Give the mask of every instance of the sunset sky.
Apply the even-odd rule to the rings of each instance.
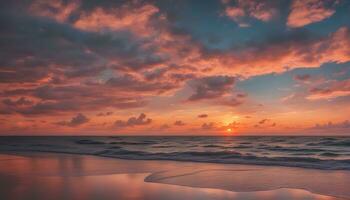
[[[179,1],[165,0],[153,1],[51,0],[36,0],[30,1],[15,0],[0,2],[0,135],[208,135],[269,135],[274,134],[283,135],[300,134],[315,135],[350,135],[350,64],[350,0],[283,0],[279,1],[245,0],[207,0]]]

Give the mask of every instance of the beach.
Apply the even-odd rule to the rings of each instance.
[[[12,200],[47,199],[70,199],[74,200],[91,199],[211,199],[235,199],[239,200],[254,199],[306,199],[321,200],[350,199],[350,194],[348,187],[350,183],[350,172],[346,170],[328,170],[308,169],[292,167],[207,163],[149,160],[128,160],[98,156],[36,152],[3,151],[0,155],[0,198]]]

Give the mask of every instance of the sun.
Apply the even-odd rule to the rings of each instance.
[[[235,135],[236,134],[233,128],[227,128],[226,131],[226,135],[228,136]]]

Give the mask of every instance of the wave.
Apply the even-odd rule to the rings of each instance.
[[[318,142],[313,142],[306,144],[309,146],[335,146],[346,147],[350,147],[350,140],[331,140],[327,139],[329,140]]]
[[[333,169],[350,170],[350,148],[346,145],[350,144],[350,138],[336,138],[328,137],[322,138],[298,137],[288,138],[258,137],[251,138],[195,137],[90,137],[21,137],[13,138],[9,137],[0,139],[0,151],[35,151],[84,154],[113,157],[117,158],[126,159],[157,160],[168,160],[202,162],[241,164],[272,165],[324,169]],[[295,146],[289,143],[297,143]]]
[[[77,144],[88,145],[97,145],[106,144],[103,142],[93,140],[83,139],[82,140],[78,140],[74,142]]]
[[[322,149],[318,149],[314,148],[310,149],[310,148],[291,147],[274,146],[266,146],[264,147],[260,147],[257,149],[261,149],[273,151],[279,151],[296,152],[322,152],[327,150]]]
[[[322,159],[307,157],[262,157],[251,155],[245,155],[241,153],[237,152],[228,151],[208,152],[183,152],[161,153],[150,153],[139,151],[117,150],[119,151],[105,151],[95,154],[104,156],[120,158],[124,159],[151,160],[168,160],[183,161],[206,162],[218,163],[235,164],[243,164],[266,165],[272,165],[292,167],[301,167],[308,168],[340,170],[350,170],[350,159],[344,160]],[[324,154],[324,156],[333,157],[330,153],[328,154]]]

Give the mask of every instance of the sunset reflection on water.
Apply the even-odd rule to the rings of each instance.
[[[144,179],[153,171],[160,168],[155,163],[144,161],[125,161],[124,163],[117,160],[86,156],[51,154],[27,155],[23,156],[9,155],[0,155],[0,199],[13,200],[24,200],[45,199],[60,200],[65,199],[84,200],[89,199],[93,200],[102,199],[108,200],[113,199],[190,199],[242,199],[246,200],[255,199],[299,199],[322,200],[330,200],[335,198],[313,194],[303,190],[282,189],[269,191],[255,192],[233,192],[216,189],[196,188],[164,184],[145,182]],[[167,163],[167,168],[177,167]]]

